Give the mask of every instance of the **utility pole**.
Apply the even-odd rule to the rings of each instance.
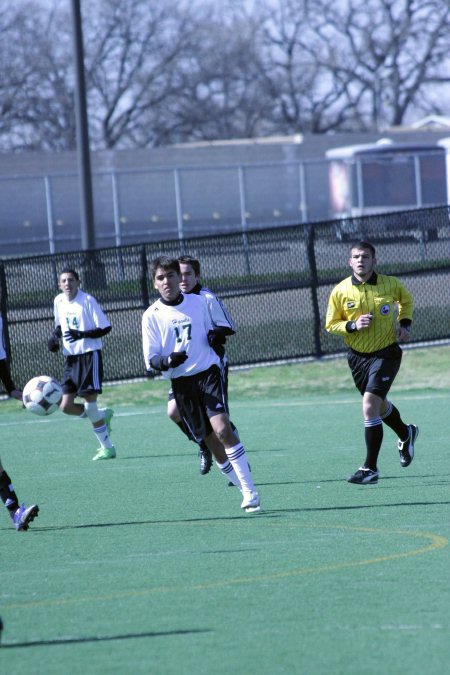
[[[97,257],[95,251],[96,245],[90,155],[90,150],[85,80],[84,55],[80,0],[72,0],[73,32],[73,42],[75,69],[75,104],[79,182],[80,196],[80,219],[82,248],[86,253],[82,266],[82,280],[87,288],[106,288],[106,278],[104,264]]]
[[[90,152],[85,81],[83,41],[80,0],[71,0],[73,25],[73,48],[75,68],[75,104],[76,124],[80,198],[80,218],[82,246],[83,250],[95,250],[95,231],[91,173]]]

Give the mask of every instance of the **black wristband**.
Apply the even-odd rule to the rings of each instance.
[[[357,331],[356,321],[348,321],[346,324],[346,330],[348,333],[352,333]]]

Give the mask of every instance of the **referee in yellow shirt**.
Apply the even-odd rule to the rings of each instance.
[[[355,384],[363,397],[362,405],[365,431],[366,457],[364,464],[348,478],[349,482],[363,485],[377,483],[379,475],[377,462],[383,439],[383,422],[397,434],[401,467],[407,467],[414,458],[414,444],[419,432],[417,425],[404,423],[397,408],[388,400],[387,395],[400,367],[402,351],[398,343],[409,340],[413,313],[413,297],[396,277],[379,274],[374,269],[376,263],[375,248],[369,242],[358,242],[352,246],[349,264],[353,273],[334,288],[329,299],[326,318],[326,330],[331,333],[341,335],[348,347],[348,361]]]

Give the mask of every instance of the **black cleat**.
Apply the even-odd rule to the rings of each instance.
[[[346,480],[351,483],[364,485],[369,484],[375,484],[378,482],[379,474],[378,469],[374,470],[369,469],[365,467],[360,467],[356,472]]]
[[[16,530],[21,531],[27,531],[30,523],[37,517],[39,512],[39,508],[36,504],[26,508],[22,502],[22,505],[18,508],[13,517],[13,520]]]
[[[200,474],[205,475],[209,472],[212,466],[212,453],[208,450],[200,449],[198,454],[200,458]]]
[[[419,427],[410,423],[409,428],[409,435],[406,441],[398,440],[398,448],[400,456],[400,462],[401,466],[405,468],[410,465],[414,457],[414,443],[417,438],[419,433]]]

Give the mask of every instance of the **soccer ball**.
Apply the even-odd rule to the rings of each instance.
[[[62,388],[58,381],[51,377],[46,375],[41,375],[31,379],[25,386],[23,390],[23,404],[27,410],[37,415],[43,416],[51,414],[57,410],[61,401],[63,393]]]

